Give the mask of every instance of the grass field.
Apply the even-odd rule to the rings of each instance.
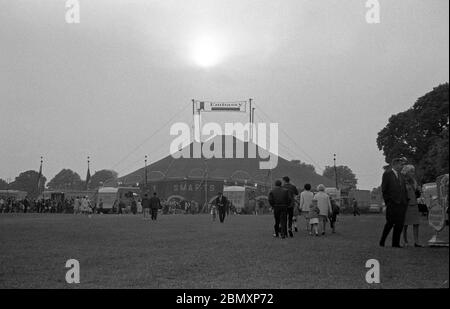
[[[337,233],[319,237],[307,236],[301,219],[302,230],[292,239],[281,240],[272,238],[273,216],[227,216],[225,223],[213,222],[208,215],[160,215],[157,222],[145,221],[139,216],[126,215],[122,216],[104,215],[91,218],[79,215],[37,214],[0,214],[0,288],[236,288],[448,288],[449,270],[449,248],[410,248],[400,249],[390,248],[390,237],[387,242],[388,247],[381,248],[377,245],[384,222],[382,215],[365,215],[360,217],[342,216],[338,218]],[[70,285],[65,282],[65,262],[72,257],[80,262],[81,284]],[[366,261],[373,258],[380,262],[381,283],[371,285],[365,282]],[[432,236],[432,230],[424,223],[421,227],[421,239],[424,244]]]

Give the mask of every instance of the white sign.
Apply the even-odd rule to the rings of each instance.
[[[429,210],[429,218],[428,216],[429,223],[435,230],[439,232],[445,227],[446,213],[448,206],[448,197],[449,177],[447,173],[438,177],[436,181],[437,188],[437,192],[438,196],[432,200],[431,204],[431,208]]]
[[[215,102],[197,101],[197,110],[199,110],[207,112],[222,111],[229,112],[246,112],[246,101],[232,102]]]

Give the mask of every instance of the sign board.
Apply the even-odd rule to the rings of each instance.
[[[428,216],[429,225],[439,232],[445,227],[446,215],[447,210],[448,206],[448,195],[449,177],[447,173],[446,175],[442,175],[438,177],[436,181],[437,189],[437,198],[433,198],[431,202],[431,206],[429,210],[429,218]]]
[[[197,109],[206,112],[215,112],[219,111],[226,112],[246,112],[246,107],[247,103],[246,101],[230,102],[213,102],[201,101],[197,101],[196,103]]]
[[[422,186],[422,197],[424,200],[428,208],[431,208],[431,205],[433,200],[438,198],[437,187],[436,183],[435,182],[433,183],[427,183]]]

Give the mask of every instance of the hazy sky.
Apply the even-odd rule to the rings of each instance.
[[[191,122],[191,98],[224,101],[255,99],[257,120],[267,120],[259,110],[263,111],[297,142],[296,146],[280,131],[280,154],[288,159],[297,159],[313,164],[320,174],[325,165],[333,165],[333,153],[337,153],[337,163],[347,165],[356,173],[360,188],[370,189],[380,184],[384,158],[376,145],[377,134],[386,124],[390,115],[403,111],[413,105],[416,99],[449,79],[449,0],[381,0],[381,24],[367,24],[365,0],[338,0],[306,1],[296,0],[220,1],[181,0],[146,1],[80,0],[80,24],[66,24],[65,0],[0,0],[0,178],[13,180],[21,171],[39,168],[39,156],[44,155],[44,173],[48,180],[63,168],[72,168],[84,178],[86,174],[86,155],[92,158],[91,171],[112,167],[122,176],[142,166],[144,155],[148,153],[151,163],[169,153],[170,125],[151,135],[169,120]],[[204,121],[225,120],[225,115],[207,114]],[[245,121],[243,114],[227,114],[232,121]],[[214,55],[202,55],[203,41]],[[209,59],[216,64],[206,67],[198,64]]]

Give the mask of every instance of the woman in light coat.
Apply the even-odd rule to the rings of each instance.
[[[419,243],[419,234],[420,214],[418,205],[417,198],[420,194],[419,187],[415,179],[415,169],[413,165],[405,165],[401,172],[404,176],[406,181],[406,185],[409,203],[405,215],[404,227],[403,232],[404,245],[408,246],[407,230],[409,225],[413,225],[414,247],[422,247]]]
[[[300,201],[299,206],[300,214],[303,214],[305,218],[306,225],[307,231],[310,231],[310,225],[308,216],[314,195],[310,190],[311,190],[311,185],[309,184],[305,184],[304,187],[304,191],[301,192],[300,197]]]
[[[332,208],[331,204],[330,199],[327,193],[325,193],[325,187],[323,184],[319,184],[317,188],[317,192],[314,196],[313,200],[318,202],[317,203],[317,207],[319,208],[319,219],[322,223],[322,235],[325,235],[326,225],[328,216],[333,213],[332,212]]]

